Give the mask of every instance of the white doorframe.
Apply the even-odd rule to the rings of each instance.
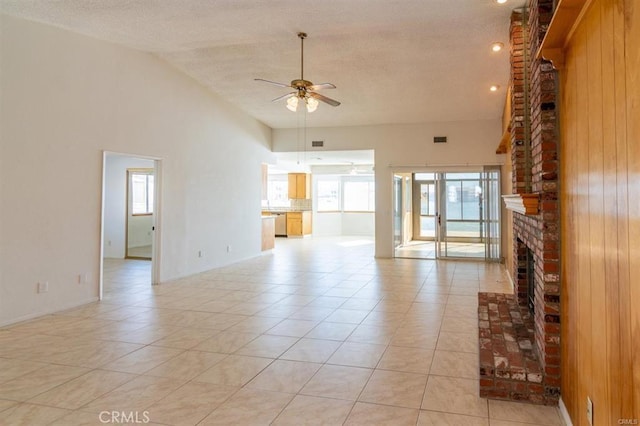
[[[101,209],[100,228],[99,291],[99,300],[103,299],[104,250],[104,231],[105,225],[104,221],[105,211],[106,181],[106,164],[107,158],[116,156],[150,160],[154,161],[154,218],[152,240],[152,248],[151,283],[155,285],[160,282],[161,250],[161,228],[162,204],[161,200],[162,194],[162,158],[133,154],[108,151],[103,151],[101,192]]]
[[[154,159],[154,167],[155,171],[154,184],[154,216],[152,239],[152,256],[151,279],[152,286],[160,283],[160,271],[161,249],[161,237],[162,227],[160,227],[162,211],[161,206],[162,190],[161,192],[162,182],[162,159]]]

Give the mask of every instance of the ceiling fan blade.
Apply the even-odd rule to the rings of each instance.
[[[312,97],[318,100],[326,103],[332,106],[336,107],[340,105],[340,102],[337,101],[322,95],[318,93],[308,91],[307,94]]]
[[[286,94],[276,98],[271,101],[274,102],[275,102],[286,99],[292,96],[296,95],[297,92],[293,92]]]
[[[280,83],[268,80],[256,78],[255,81],[259,81],[264,82],[281,87],[292,87],[288,84]]]
[[[323,83],[321,84],[312,85],[308,87],[307,86],[307,90],[315,91],[323,89],[334,89],[337,87],[336,86],[330,83]]]

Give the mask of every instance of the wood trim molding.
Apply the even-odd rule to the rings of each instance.
[[[551,61],[554,68],[558,70],[563,70],[565,62],[564,53],[567,42],[573,34],[575,29],[581,20],[592,1],[593,0],[560,0],[555,10],[554,15],[541,45],[536,54],[536,58],[543,59]]]
[[[508,151],[510,147],[511,143],[511,135],[510,128],[508,128],[503,134],[499,144],[496,150],[496,154],[506,154]]]
[[[510,195],[502,195],[506,208],[513,211],[523,214],[528,215],[537,215],[539,211],[539,194],[514,194]]]
[[[560,70],[564,69],[565,65],[565,56],[563,48],[542,48],[540,54],[538,54],[538,57],[542,56],[541,57],[546,60],[551,61],[551,62],[555,70]]]
[[[496,154],[506,154],[510,148],[511,138],[511,97],[512,89],[511,85],[507,88],[507,92],[503,109],[502,124],[502,136],[498,146],[496,150]]]

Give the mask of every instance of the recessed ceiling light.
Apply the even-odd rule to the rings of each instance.
[[[494,42],[493,44],[492,42],[491,48],[493,52],[499,52],[504,46],[504,44],[500,42]]]
[[[500,86],[496,85],[493,85],[490,87],[490,91],[495,92],[499,89]]]
[[[499,4],[503,4],[507,2],[507,0],[495,0],[495,2]]]

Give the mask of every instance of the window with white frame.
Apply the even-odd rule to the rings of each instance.
[[[375,212],[375,185],[373,176],[350,176],[324,175],[316,177],[317,184],[315,193],[316,203],[316,210],[319,212]]]
[[[371,212],[375,211],[375,184],[372,176],[359,178],[353,177],[345,177],[343,183],[343,211],[348,212]]]
[[[271,207],[288,207],[290,204],[288,193],[288,178],[287,174],[270,174],[267,181],[268,189],[268,205]]]
[[[131,206],[133,215],[149,215],[153,214],[154,194],[154,179],[153,170],[147,171],[138,171],[130,170],[129,172],[131,196]]]
[[[340,211],[341,207],[340,201],[341,183],[339,176],[330,176],[325,177],[323,176],[317,180],[317,212],[333,212]]]

